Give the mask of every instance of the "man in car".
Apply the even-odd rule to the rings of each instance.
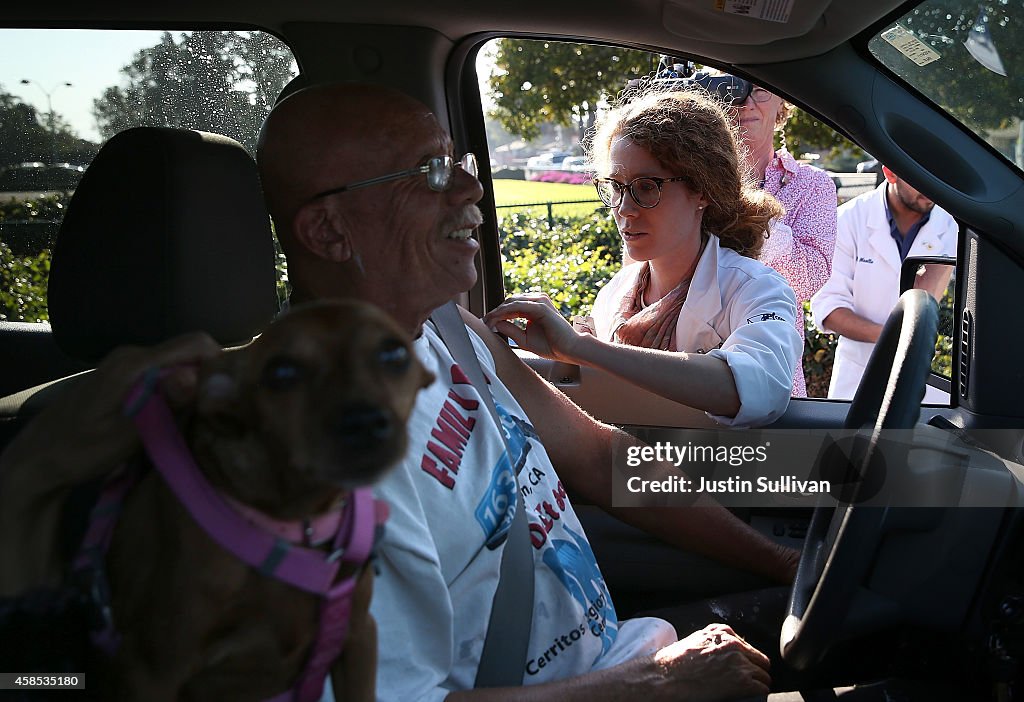
[[[830,278],[811,301],[811,309],[818,326],[823,332],[840,334],[828,394],[829,398],[850,399],[854,396],[884,323],[899,297],[901,265],[907,256],[956,256],[958,226],[949,214],[883,165],[885,182],[875,189],[843,204],[837,212],[837,238]],[[937,301],[942,299],[952,269],[946,269],[943,274],[918,283],[918,287],[927,287]],[[926,402],[948,402],[948,396],[929,386],[924,397]]]
[[[612,455],[637,441],[619,430],[593,420],[520,361],[503,341],[463,310],[463,320],[478,338],[473,341],[521,471],[519,489],[499,493],[509,468],[497,428],[428,318],[434,310],[475,285],[478,244],[470,235],[483,219],[476,204],[484,194],[470,159],[452,160],[452,141],[425,105],[405,95],[382,87],[348,84],[312,87],[288,97],[275,108],[263,128],[258,156],[266,198],[288,261],[293,301],[350,296],[382,306],[416,337],[416,352],[438,380],[420,395],[409,425],[410,447],[402,464],[378,488],[392,515],[379,548],[379,569],[372,609],[380,631],[379,699],[643,699],[730,699],[766,692],[768,659],[724,626],[710,626],[677,642],[672,626],[655,618],[618,622],[609,592],[566,494],[566,490],[669,542],[786,582],[794,574],[795,554],[763,538],[720,507],[614,509],[611,504]],[[488,624],[508,522],[501,511],[516,508],[512,496],[524,499],[531,535],[535,590],[530,643],[521,670],[526,689],[471,690]]]

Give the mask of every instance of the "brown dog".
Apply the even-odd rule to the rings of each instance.
[[[183,432],[202,473],[218,491],[277,520],[299,520],[330,511],[353,489],[375,480],[404,454],[406,443],[404,427],[418,391],[433,380],[414,357],[407,335],[380,310],[357,302],[330,302],[294,308],[248,347],[221,355],[201,367],[197,402],[192,416],[183,422]],[[111,685],[112,700],[263,700],[289,689],[306,662],[318,625],[319,598],[257,572],[228,553],[199,527],[158,474],[151,470],[127,497],[106,558],[114,623],[122,639],[104,680]],[[331,669],[336,699],[373,700],[376,669],[376,628],[368,609],[372,588],[372,568],[359,575],[343,654]]]

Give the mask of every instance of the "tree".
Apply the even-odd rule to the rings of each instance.
[[[277,96],[296,71],[290,50],[273,36],[262,32],[201,32],[181,33],[177,40],[168,32],[164,32],[159,43],[136,53],[131,63],[122,68],[125,79],[121,85],[109,87],[93,104],[100,133],[106,138],[133,126],[172,126],[209,131],[232,137],[254,153],[258,130]]]
[[[598,106],[618,95],[630,79],[639,78],[652,72],[657,67],[657,57],[649,52],[607,46],[506,38],[498,41],[495,57],[496,71],[488,81],[494,94],[495,106],[491,113],[507,130],[529,141],[537,137],[542,123],[550,121],[565,126],[575,125],[582,139],[587,129],[593,126]]]
[[[22,102],[18,98],[3,91],[0,86],[0,166],[32,161],[54,162],[68,162],[78,164],[88,163],[98,150],[97,144],[79,138],[59,115],[53,115],[52,130],[35,108]]]
[[[630,80],[649,76],[658,68],[659,56],[648,52],[607,46],[506,38],[496,42],[495,73],[488,79],[495,105],[490,114],[507,130],[527,140],[535,139],[540,133],[540,125],[549,121],[578,128],[582,142],[587,129],[592,128],[598,108],[619,95]],[[811,116],[797,109],[791,118],[786,133],[791,151],[832,149],[859,152],[854,145]]]
[[[785,141],[788,150],[796,156],[806,152],[824,152],[826,159],[854,164],[867,158],[865,152],[859,147],[809,113],[795,107],[784,129]],[[839,170],[846,170],[841,166]]]
[[[879,60],[945,110],[983,137],[993,130],[1016,127],[1024,132],[1024,54],[1019,50],[1024,37],[1024,24],[1017,6],[1011,13],[1007,0],[984,0],[970,5],[950,0],[932,0],[919,6],[899,21],[899,25],[933,50],[938,57],[923,66],[917,64],[884,39],[874,39],[869,47]],[[969,39],[994,48],[999,62],[980,59],[965,46]],[[1018,163],[1024,164],[1019,151],[1024,140],[1018,138]]]

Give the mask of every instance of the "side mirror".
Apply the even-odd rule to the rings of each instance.
[[[956,265],[956,258],[941,256],[916,256],[908,258],[902,263],[900,281],[900,295],[911,289],[925,289],[932,293],[937,302],[941,303],[943,297],[952,280]]]
[[[938,336],[928,384],[946,394],[947,401],[951,392],[953,344],[955,334],[954,319],[955,281],[956,259],[951,257],[932,256],[934,257],[909,257],[902,263],[900,281],[900,294],[911,289],[926,289],[939,304],[939,315]],[[942,401],[933,396],[930,401]]]

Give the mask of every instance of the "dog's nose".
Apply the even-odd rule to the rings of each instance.
[[[333,427],[336,436],[340,437],[344,442],[355,448],[365,447],[391,439],[394,433],[394,424],[391,418],[379,408],[369,405],[358,405],[345,408],[337,416]]]

